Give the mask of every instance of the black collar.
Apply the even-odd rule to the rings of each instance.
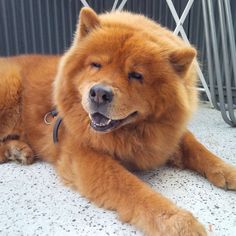
[[[58,132],[60,125],[62,121],[62,118],[60,117],[58,117],[54,125],[53,130],[53,141],[54,143],[58,143],[59,139],[58,138]]]

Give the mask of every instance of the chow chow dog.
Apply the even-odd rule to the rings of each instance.
[[[83,8],[80,13],[79,21],[72,46],[62,57],[54,56],[27,55],[0,59],[0,161],[16,160],[26,164],[32,163],[35,157],[52,163],[65,183],[78,191],[99,206],[117,211],[121,220],[133,224],[147,235],[206,235],[205,229],[191,213],[178,207],[168,199],[153,190],[133,174],[130,170],[149,170],[165,164],[193,170],[204,176],[217,187],[236,190],[236,168],[228,164],[210,152],[196,140],[193,134],[185,128],[197,104],[196,79],[196,50],[185,43],[171,32],[144,16],[125,12],[117,12],[98,15],[90,8]]]

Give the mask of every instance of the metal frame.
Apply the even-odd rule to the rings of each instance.
[[[180,18],[179,17],[177,13],[173,3],[172,0],[166,0],[167,3],[173,17],[176,23],[176,27],[174,31],[174,34],[177,35],[180,33],[183,39],[186,43],[190,45],[190,43],[187,36],[185,31],[183,27],[183,24],[194,2],[194,0],[189,0]],[[197,72],[201,82],[203,86],[203,88],[198,88],[198,90],[203,91],[205,91],[208,98],[212,106],[212,103],[211,94],[205,79],[203,74],[197,61],[195,61],[195,62],[197,66]]]
[[[233,77],[236,85],[236,50],[235,39],[233,31],[232,15],[231,13],[229,0],[222,1],[218,0],[219,27],[220,34],[217,38],[217,32],[216,23],[214,12],[214,8],[212,0],[208,0],[206,5],[205,0],[202,0],[203,13],[205,33],[206,37],[207,49],[208,64],[209,76],[210,87],[212,96],[213,105],[221,111],[222,117],[226,123],[232,126],[236,126],[236,107],[233,103],[232,87]],[[218,94],[219,98],[217,102],[214,83],[215,79],[217,83]],[[229,67],[230,63],[230,58],[232,62],[233,73],[231,76]],[[222,63],[220,59],[220,52],[221,48],[222,50],[223,67],[221,67]],[[225,78],[225,94],[224,91],[223,82],[223,78]],[[219,42],[221,42],[220,48],[219,46]]]

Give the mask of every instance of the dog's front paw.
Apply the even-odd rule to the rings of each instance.
[[[236,167],[233,166],[225,163],[223,163],[214,168],[211,168],[206,174],[206,176],[210,182],[211,182],[218,187],[232,190],[236,190]]]
[[[157,230],[156,232],[152,232],[150,235],[152,236],[157,235],[180,236],[206,236],[207,234],[205,229],[203,225],[197,221],[197,219],[189,212],[182,210],[178,210],[175,214],[168,216],[163,214],[162,218],[164,218],[161,220],[159,219]]]
[[[143,208],[141,213],[139,210],[139,214],[136,215],[135,220],[136,225],[140,227],[144,231],[145,235],[152,236],[160,236],[164,235],[169,236],[206,236],[207,234],[205,229],[203,225],[189,212],[185,210],[178,208],[171,203],[170,202],[158,201],[160,203],[155,206],[155,202],[151,201],[152,204],[143,204],[142,206]]]
[[[34,160],[34,154],[31,148],[25,143],[21,141],[17,140],[11,140],[9,141],[1,144],[0,149],[0,163],[3,163],[9,161],[15,161],[25,165],[32,164]]]
[[[197,220],[191,213],[183,210],[179,210],[179,212],[173,215],[166,221],[166,225],[165,227],[166,229],[164,234],[162,235],[184,236],[188,235],[189,236],[206,236],[207,234],[205,229],[203,225],[199,222]]]

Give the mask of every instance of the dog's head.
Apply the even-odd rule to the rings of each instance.
[[[63,57],[60,64],[55,87],[55,96],[57,105],[64,116],[73,116],[75,121],[80,119],[87,119],[88,123],[95,131],[104,132],[109,132],[131,124],[149,120],[154,121],[160,118],[166,111],[170,112],[177,108],[180,110],[191,110],[192,105],[186,87],[190,87],[195,85],[189,74],[189,69],[196,54],[195,48],[183,46],[182,41],[165,29],[155,24],[151,21],[141,16],[135,15],[128,13],[120,13],[106,14],[99,16],[89,8],[84,8],[81,12],[76,34],[72,47],[68,51]],[[82,113],[86,115],[81,116],[81,104],[82,106]],[[172,114],[173,117],[178,114]]]

